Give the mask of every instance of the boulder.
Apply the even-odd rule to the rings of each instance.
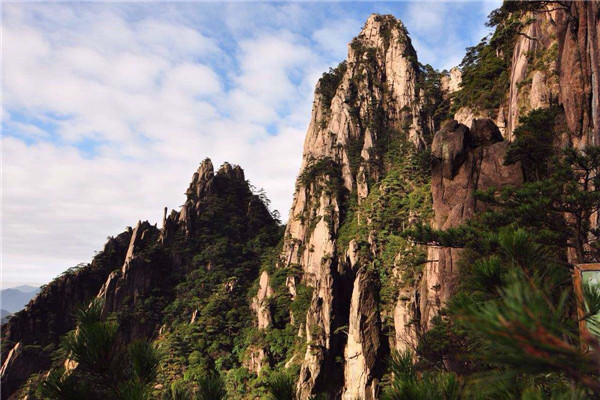
[[[433,163],[440,163],[443,176],[447,179],[451,179],[456,173],[458,169],[464,162],[469,144],[469,130],[465,125],[458,123],[455,119],[446,123],[435,135],[433,141],[431,151],[432,153]]]
[[[470,133],[470,141],[473,148],[486,145],[490,145],[494,143],[500,142],[504,140],[499,128],[491,119],[474,119],[471,126]]]

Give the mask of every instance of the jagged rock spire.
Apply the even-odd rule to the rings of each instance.
[[[209,158],[205,158],[207,159],[203,160],[197,171],[193,175],[190,185],[186,193],[189,202],[191,196],[197,198],[201,197],[210,191],[210,190],[214,176],[214,170],[212,162]]]
[[[347,273],[338,260],[337,239],[344,199],[331,186],[338,174],[344,188],[362,202],[370,192],[368,182],[376,181],[381,173],[377,166],[381,156],[378,144],[388,134],[404,135],[418,147],[425,146],[423,134],[429,125],[423,119],[421,94],[418,88],[419,68],[415,52],[403,23],[392,16],[372,14],[368,19],[359,35],[348,45],[348,60],[323,77],[317,85],[311,120],[304,143],[303,160],[281,254],[282,266],[300,265],[304,271],[303,282],[313,287],[313,296],[306,321],[299,321],[304,327],[304,335],[309,346],[302,362],[298,391],[302,399],[326,388],[333,394],[343,392],[344,398],[373,398],[380,371],[378,358],[379,344],[378,315],[366,315],[373,295],[367,287],[372,277],[363,274],[348,280],[355,272]],[[338,329],[350,322],[351,341]],[[335,358],[345,358],[346,370],[339,368]],[[261,321],[269,321],[268,316],[261,314]],[[361,332],[370,332],[367,339]],[[355,321],[348,321],[350,313]]]

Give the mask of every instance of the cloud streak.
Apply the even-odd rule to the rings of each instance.
[[[473,45],[473,39],[457,26],[446,24],[444,18],[464,5],[447,5],[432,14],[410,4],[361,3],[351,8],[341,4],[177,4],[5,4],[3,18],[3,174],[3,283],[43,283],[78,262],[89,261],[107,238],[139,220],[161,221],[163,207],[178,208],[184,199],[183,192],[199,162],[208,155],[216,165],[226,161],[240,164],[255,187],[264,187],[274,206],[286,217],[291,200],[313,99],[314,84],[323,71],[345,59],[348,43],[371,12],[391,12],[404,19],[426,61],[442,68],[462,57],[462,45]],[[447,46],[452,37],[455,44],[444,53],[436,49]],[[480,10],[475,21],[481,26]]]

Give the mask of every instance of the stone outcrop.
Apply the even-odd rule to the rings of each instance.
[[[420,294],[418,289],[410,287],[399,288],[398,297],[393,311],[394,337],[390,347],[401,353],[408,351],[414,352],[418,345],[418,339],[420,332],[419,327],[414,321],[420,321],[420,302],[419,298]]]
[[[274,329],[287,312],[273,313],[282,290],[292,301],[310,289],[311,296],[305,318],[290,313],[286,334],[297,332],[306,349],[282,355],[263,347],[260,340],[245,347],[242,365],[258,375],[263,367],[285,361],[285,367],[300,365],[296,391],[302,400],[321,393],[333,399],[376,399],[384,372],[384,360],[392,350],[416,350],[420,334],[431,327],[431,321],[456,289],[461,250],[432,246],[427,247],[427,264],[405,280],[402,252],[395,248],[386,260],[391,277],[380,274],[383,245],[375,230],[373,202],[407,195],[406,179],[399,177],[393,190],[382,183],[405,154],[386,152],[389,144],[401,137],[419,157],[431,150],[431,177],[418,182],[423,188],[431,183],[431,198],[425,198],[428,210],[422,212],[435,229],[443,230],[460,226],[486,208],[475,196],[475,191],[520,184],[524,178],[521,164],[504,165],[504,159],[520,118],[533,109],[561,103],[570,132],[562,142],[580,146],[600,143],[600,50],[597,36],[600,14],[599,2],[571,2],[527,12],[523,17],[524,28],[516,37],[510,66],[508,91],[499,109],[477,112],[463,107],[440,128],[448,113],[430,106],[454,101],[460,93],[461,71],[455,67],[433,84],[439,91],[428,92],[425,66],[420,66],[403,23],[390,16],[371,15],[358,36],[349,44],[347,60],[323,76],[316,88],[311,118],[304,144],[303,158],[282,246],[274,269],[253,266],[247,277],[229,276],[218,288],[227,299],[248,281],[259,287],[250,305],[258,330]],[[31,374],[48,369],[60,336],[75,327],[71,312],[96,296],[104,301],[104,313],[126,313],[141,307],[151,294],[168,303],[175,298],[176,286],[195,268],[210,272],[219,265],[208,257],[195,258],[215,234],[226,237],[218,243],[229,250],[237,244],[248,244],[265,225],[279,232],[266,206],[249,190],[242,168],[225,163],[217,172],[207,158],[193,175],[181,210],[165,210],[161,230],[144,221],[110,241],[91,265],[57,279],[2,328],[2,397],[9,398]],[[158,310],[145,310],[144,319],[127,314],[119,328],[123,342],[142,337],[168,336],[170,328]],[[192,304],[184,310],[185,325],[202,326],[202,304]],[[400,230],[420,219],[419,211],[412,210],[391,230]],[[232,219],[244,226],[238,237],[227,237],[223,230]],[[394,293],[381,305],[391,281]],[[358,233],[344,231],[352,220]],[[285,284],[277,269],[285,269]],[[494,115],[495,121],[481,116]]]
[[[178,224],[182,226],[186,234],[192,233],[195,227],[194,215],[200,206],[199,201],[212,192],[214,177],[214,169],[211,160],[207,159],[202,162],[197,171],[193,176],[189,187],[186,192],[187,200],[179,212],[177,220]],[[230,165],[228,169],[231,169]]]
[[[252,301],[251,307],[257,317],[257,327],[260,329],[264,329],[268,327],[271,322],[271,316],[268,304],[269,299],[272,295],[273,291],[269,284],[269,276],[267,272],[263,271],[260,276],[259,281],[259,286],[257,294]]]
[[[457,250],[430,248],[430,258],[437,261],[428,264],[419,288],[399,288],[398,299],[390,315],[395,331],[389,342],[383,339],[382,316],[378,307],[378,279],[367,272],[368,258],[361,257],[355,240],[338,255],[338,234],[348,196],[356,196],[360,205],[372,190],[368,182],[376,182],[383,172],[375,167],[380,156],[377,152],[382,136],[373,115],[384,116],[385,129],[404,135],[418,148],[425,145],[423,134],[433,126],[421,110],[423,93],[417,93],[419,75],[414,50],[402,24],[391,17],[372,15],[355,41],[350,44],[347,63],[330,77],[338,77],[337,87],[326,96],[321,86],[332,82],[322,79],[317,87],[311,121],[304,144],[303,162],[297,184],[279,267],[300,265],[304,272],[302,281],[315,289],[307,317],[304,335],[308,346],[298,379],[298,393],[303,399],[326,390],[334,398],[375,398],[382,369],[382,356],[392,345],[398,350],[415,349],[420,329],[427,329],[427,323],[453,291],[458,254]],[[432,145],[433,171],[434,227],[442,229],[459,225],[481,209],[474,197],[475,190],[498,185],[517,183],[521,180],[520,165],[505,167],[502,162],[508,145],[495,121],[466,115],[472,129],[453,120],[436,134]],[[446,98],[459,89],[461,78],[459,69],[454,69],[439,82]],[[379,250],[375,241],[370,241],[370,252],[375,256]],[[375,85],[361,83],[365,76],[373,82],[382,82]],[[266,318],[255,304],[255,311],[263,322]],[[355,99],[371,99],[370,107]],[[360,223],[369,225],[369,221],[359,217]]]
[[[454,67],[449,70],[448,75],[443,76],[441,80],[441,86],[442,92],[446,94],[446,95],[450,95],[460,90],[460,86],[462,82],[462,73],[458,67]]]
[[[344,193],[354,193],[360,203],[370,192],[369,181],[377,178],[381,172],[377,167],[380,157],[375,146],[388,133],[405,135],[419,148],[425,147],[425,132],[430,125],[423,114],[418,84],[419,72],[415,53],[403,24],[391,16],[371,15],[359,35],[349,45],[347,63],[337,69],[337,85],[333,91],[325,93],[323,86],[327,83],[323,78],[317,86],[311,119],[304,145],[303,160],[286,231],[281,266],[300,265],[304,272],[302,281],[314,288],[313,297],[306,320],[305,337],[309,345],[302,363],[297,393],[303,398],[326,389],[332,396],[373,398],[380,369],[378,356],[380,349],[380,319],[376,304],[377,288],[370,284],[371,278],[358,265],[355,273],[337,249],[337,234],[347,198]],[[348,338],[342,330],[348,325]],[[349,259],[355,254],[349,249]]]
[[[519,118],[526,115],[529,111],[559,103],[563,105],[570,131],[574,133],[571,141],[577,146],[582,146],[586,143],[597,143],[600,138],[600,80],[596,78],[600,73],[600,43],[598,39],[598,31],[600,26],[599,5],[597,1],[549,3],[534,11],[527,12],[522,18],[525,26],[518,35],[514,46],[510,65],[509,88],[505,104],[496,112],[498,116],[495,122],[506,139],[514,140],[513,132],[519,123]],[[462,107],[453,118],[469,127],[473,119],[482,117],[481,114]],[[452,75],[445,82],[450,91]]]
[[[358,272],[354,281],[350,306],[349,323],[347,334],[348,338],[345,350],[344,390],[342,398],[348,400],[358,399],[373,400],[377,398],[378,388],[378,381],[383,371],[377,371],[383,367],[380,359],[384,356],[381,329],[381,325],[378,315],[379,301],[377,288],[379,284],[374,272],[363,267]]]
[[[553,5],[549,4],[534,12],[527,13],[522,19],[526,21],[530,21],[517,38],[513,52],[510,75],[510,83],[506,111],[506,122],[505,137],[512,141],[514,129],[518,126],[519,118],[534,109],[547,107],[556,102],[558,96],[559,84],[557,77],[557,66],[558,39],[557,25],[564,18],[562,12]]]
[[[206,235],[227,227],[220,225],[206,227],[206,213],[216,212],[213,208],[226,193],[233,192],[241,204],[235,211],[248,220],[248,235],[256,229],[257,220],[272,222],[272,218],[263,203],[251,194],[243,170],[239,167],[225,162],[216,173],[210,159],[205,159],[193,175],[186,193],[186,201],[179,211],[174,210],[164,219],[161,231],[147,222],[139,222],[133,231],[126,256],[121,268],[111,273],[99,292],[97,297],[103,300],[105,313],[117,312],[123,309],[133,309],[152,292],[154,296],[169,296],[177,282],[174,278],[188,271],[191,260],[184,256],[179,248],[183,246],[193,246],[198,235]],[[127,342],[142,337],[154,337],[161,317],[155,314],[154,318],[148,318],[122,323],[121,330],[123,340]],[[232,291],[236,282],[232,281],[225,284],[226,290]],[[244,204],[245,198],[249,198],[249,202]],[[268,296],[265,294],[264,300],[265,304]],[[210,263],[204,267],[210,269]]]
[[[509,143],[503,139],[497,126],[489,120],[474,120],[470,129],[456,121],[447,122],[434,137],[432,148],[432,190],[434,214],[433,228],[443,230],[459,226],[471,218],[477,213],[484,211],[485,205],[475,198],[475,191],[501,187],[509,185],[516,186],[522,182],[522,170],[520,164],[504,165],[504,159]],[[448,248],[430,247],[428,253],[428,261],[422,281],[420,311],[422,328],[427,329],[429,321],[446,302],[455,289],[458,269],[457,265],[461,250]]]
[[[570,131],[574,133],[572,141],[575,146],[582,146],[586,144],[600,145],[600,40],[598,36],[600,29],[600,3],[596,1],[582,2],[573,1],[568,3],[567,9],[558,29],[559,44],[558,53],[560,87],[559,96],[560,102],[563,106]]]
[[[143,301],[144,295],[152,289],[160,288],[161,272],[169,272],[170,265],[155,259],[150,260],[142,259],[138,255],[151,248],[156,244],[159,234],[158,229],[146,221],[139,221],[133,230],[125,258],[121,268],[111,273],[97,294],[97,298],[103,301],[103,312],[106,316],[112,312],[119,311],[126,307],[135,307],[138,302]],[[145,325],[136,320],[126,330],[126,342],[135,338],[151,336],[156,326],[152,324]]]
[[[245,366],[249,371],[257,374],[258,375],[267,363],[267,353],[265,349],[261,347],[250,346],[247,351],[248,355],[247,361],[245,362]]]

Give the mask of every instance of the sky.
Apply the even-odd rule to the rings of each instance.
[[[291,205],[295,179],[300,166],[304,136],[309,122],[315,84],[322,73],[347,58],[347,44],[358,34],[370,13],[393,14],[406,24],[420,61],[445,70],[460,63],[466,47],[474,45],[489,32],[484,25],[489,12],[500,5],[499,1],[482,2],[336,2],[238,3],[234,2],[138,3],[92,2],[76,3],[2,2],[2,287],[24,284],[44,284],[68,268],[91,260],[96,251],[101,250],[108,236],[115,236],[141,219],[160,224],[164,207],[179,210],[192,174],[204,158],[210,157],[216,167],[225,161],[242,166],[252,185],[264,189],[285,222]]]

